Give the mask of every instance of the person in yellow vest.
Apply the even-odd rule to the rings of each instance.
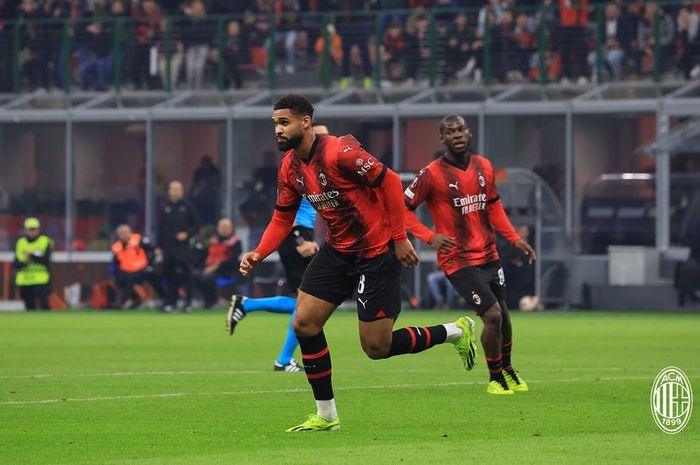
[[[163,294],[159,279],[154,270],[153,266],[154,250],[149,238],[133,232],[130,226],[126,224],[121,224],[116,228],[117,239],[112,246],[114,273],[117,286],[119,288],[122,308],[135,308],[139,303],[139,298],[134,292],[134,284],[146,282],[150,283],[159,296]]]
[[[217,280],[225,280],[235,284],[237,280],[242,279],[238,269],[239,258],[242,253],[242,245],[240,239],[235,233],[234,225],[229,218],[222,218],[218,221],[216,233],[210,237],[205,263],[202,271],[195,274],[194,281],[195,285],[201,293],[204,299],[204,305],[207,309],[217,302]]]
[[[53,240],[40,232],[40,223],[38,219],[32,217],[25,220],[24,224],[25,234],[17,241],[15,249],[15,258],[13,266],[17,271],[15,281],[27,310],[42,309],[49,309],[49,297],[51,290],[51,276],[50,271],[51,255],[54,248]]]

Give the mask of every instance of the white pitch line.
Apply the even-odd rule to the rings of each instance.
[[[182,371],[159,371],[125,372],[83,373],[50,373],[15,375],[0,375],[0,379],[34,379],[57,378],[82,377],[117,377],[140,376],[165,376],[198,375],[237,375],[260,374],[270,374],[271,370],[184,370]],[[528,372],[611,372],[637,372],[644,371],[644,369],[636,369],[609,367],[600,367],[602,368],[588,367],[550,368],[544,367],[542,368],[530,368]],[[432,372],[433,370],[424,370],[416,369],[400,370],[383,370],[382,373],[423,373]],[[692,368],[683,370],[687,373],[696,373],[698,370]],[[343,370],[344,373],[361,372],[358,370]]]
[[[241,391],[183,393],[168,393],[133,395],[115,396],[102,396],[83,398],[71,398],[0,402],[0,405],[15,405],[48,404],[67,402],[83,402],[161,398],[184,397],[223,396],[300,393],[309,391],[309,388],[294,388],[292,389]],[[337,387],[333,390],[340,391],[363,390],[392,389],[433,388],[473,385],[481,385],[484,381],[467,381],[463,382],[426,383],[412,384],[394,384],[359,386]],[[641,380],[649,380],[649,376],[636,376],[634,377],[620,377],[598,378],[594,379],[586,378],[557,379],[553,380],[528,380],[529,383],[560,383]]]
[[[256,370],[234,370],[228,371],[224,370],[212,371],[206,371],[201,370],[197,371],[157,371],[135,372],[117,372],[95,373],[77,373],[73,374],[69,373],[62,374],[58,373],[54,374],[38,374],[16,375],[6,375],[0,376],[0,379],[35,379],[50,378],[73,377],[113,377],[136,376],[167,376],[211,374],[220,375],[232,375],[249,374],[268,373],[268,371]]]

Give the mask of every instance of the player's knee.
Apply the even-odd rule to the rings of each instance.
[[[485,326],[491,326],[500,328],[501,324],[501,320],[502,316],[500,308],[497,303],[495,305],[489,308],[486,312],[482,314],[482,319]]]
[[[310,321],[300,317],[297,313],[292,322],[292,328],[296,336],[307,337],[313,336],[319,333],[322,328]]]
[[[375,360],[383,359],[388,357],[390,350],[390,342],[378,341],[364,342],[363,340],[362,346],[363,350],[370,359]]]

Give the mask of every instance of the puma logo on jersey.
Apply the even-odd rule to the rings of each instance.
[[[303,188],[304,184],[303,178],[295,178],[298,183],[299,183]]]
[[[349,145],[343,150],[343,154],[344,153],[348,152],[352,150],[352,149]]]
[[[459,189],[458,185],[458,181],[454,182],[456,183],[449,183],[448,185],[449,187],[454,189],[457,190]]]
[[[362,305],[364,309],[366,309],[366,305],[368,301],[368,299],[363,302],[361,298],[357,298],[358,302]]]

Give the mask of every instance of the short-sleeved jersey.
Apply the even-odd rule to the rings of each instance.
[[[305,228],[314,229],[315,227],[317,212],[307,200],[303,199],[301,202],[295,218],[295,225],[297,225]]]
[[[283,211],[297,208],[302,198],[306,199],[325,220],[328,226],[327,243],[341,253],[356,254],[366,259],[387,252],[392,235],[392,230],[382,202],[374,188],[381,184],[387,169],[379,160],[364,150],[358,141],[351,134],[340,137],[325,135],[317,137],[311,149],[308,160],[302,161],[291,150],[286,153],[281,163],[278,176],[278,192],[276,208]]]
[[[445,274],[449,275],[467,266],[484,264],[498,259],[495,233],[488,216],[488,205],[499,200],[494,178],[494,171],[490,162],[482,156],[472,153],[467,168],[455,166],[444,156],[432,162],[419,172],[417,176],[404,193],[406,204],[411,209],[417,208],[424,200],[435,223],[435,232],[456,238],[457,246],[448,252],[438,251],[438,264]]]

